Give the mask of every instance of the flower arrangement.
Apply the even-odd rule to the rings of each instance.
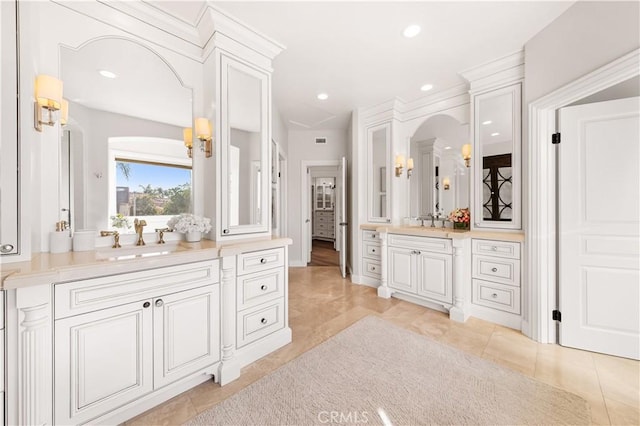
[[[209,218],[197,216],[189,213],[185,213],[172,217],[167,223],[168,228],[181,233],[200,232],[204,233],[210,231],[211,227],[211,221]]]
[[[123,214],[119,213],[113,216],[109,216],[112,222],[112,226],[115,228],[124,228],[128,229],[131,228],[131,224],[128,217],[125,217]]]
[[[469,229],[470,223],[470,212],[468,208],[456,208],[450,213],[448,218],[453,224],[454,229]]]

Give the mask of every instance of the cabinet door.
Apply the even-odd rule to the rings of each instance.
[[[448,303],[453,303],[452,292],[452,256],[448,254],[422,252],[416,257],[418,265],[417,288],[417,293],[422,296],[435,300]]]
[[[395,289],[407,292],[414,293],[416,292],[414,274],[415,264],[413,250],[400,248],[390,247],[388,253],[389,271],[388,286]]]
[[[154,352],[155,356],[154,369],[155,388],[159,388],[215,363],[220,360],[219,333],[220,312],[219,307],[219,286],[218,284],[178,293],[154,299]]]
[[[124,305],[55,321],[55,395],[55,424],[77,424],[86,423],[152,391],[153,387],[152,369],[153,365],[153,311],[149,300]]]

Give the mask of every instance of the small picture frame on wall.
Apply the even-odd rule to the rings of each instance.
[[[386,193],[386,167],[380,167],[380,192],[382,193]]]

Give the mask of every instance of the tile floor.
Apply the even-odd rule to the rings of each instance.
[[[131,425],[178,425],[235,393],[367,315],[377,315],[405,328],[430,337],[460,349],[584,397],[591,405],[592,419],[595,424],[640,425],[640,362],[551,345],[538,344],[514,330],[473,318],[462,324],[450,321],[445,314],[395,299],[386,300],[377,297],[375,289],[351,284],[348,278],[342,280],[336,267],[290,268],[290,325],[293,331],[293,342],[244,369],[239,379],[223,387],[211,382],[205,383],[147,412],[127,423]]]

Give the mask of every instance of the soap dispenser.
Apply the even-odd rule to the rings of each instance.
[[[50,248],[50,253],[65,253],[71,251],[71,239],[68,224],[65,220],[56,223],[56,229],[54,232],[50,232],[49,238]]]

